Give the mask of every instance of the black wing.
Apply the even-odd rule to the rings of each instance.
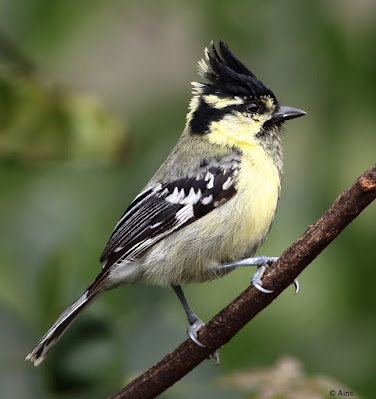
[[[219,165],[210,167],[205,171],[193,178],[184,178],[168,183],[156,185],[138,195],[126,211],[116,226],[114,231],[101,256],[101,262],[108,260],[103,268],[106,269],[119,259],[126,260],[136,259],[152,246],[165,237],[198,219],[232,198],[236,191],[235,180],[239,170],[239,162],[234,162],[225,166]]]

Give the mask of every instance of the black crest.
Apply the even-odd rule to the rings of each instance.
[[[262,96],[269,96],[276,101],[275,97],[272,91],[265,86],[230,50],[226,43],[220,40],[219,43],[219,52],[212,41],[210,50],[206,49],[205,54],[205,58],[199,62],[199,71],[201,75],[207,82],[203,83],[203,93],[208,94],[214,94],[225,97],[232,96],[244,96],[258,98]]]

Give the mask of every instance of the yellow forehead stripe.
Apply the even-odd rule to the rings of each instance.
[[[263,96],[260,98],[261,100],[265,105],[267,109],[273,109],[273,108],[275,105],[273,99],[269,96]]]
[[[244,104],[244,100],[240,97],[236,97],[222,98],[212,94],[211,95],[207,95],[203,96],[204,101],[213,108],[218,109],[222,109],[228,106]]]

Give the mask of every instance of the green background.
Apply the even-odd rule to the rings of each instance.
[[[22,360],[62,310],[78,297],[101,269],[97,260],[117,220],[169,152],[183,128],[192,82],[197,79],[196,63],[211,40],[224,39],[239,58],[274,91],[281,103],[305,109],[309,115],[286,124],[285,147],[285,179],[275,224],[260,253],[276,256],[305,231],[362,172],[375,163],[376,143],[376,3],[369,0],[290,1],[125,1],[1,0],[0,5],[1,60],[0,119],[0,398],[105,398],[162,358],[185,338],[187,323],[182,309],[171,289],[136,285],[107,292],[82,314],[39,368]],[[284,355],[299,359],[307,376],[322,375],[340,382],[339,386],[356,392],[355,397],[374,398],[376,390],[375,252],[376,208],[374,203],[300,275],[301,293],[294,298],[292,286],[220,351],[222,364],[218,367],[208,360],[161,396],[168,398],[252,398],[256,394],[228,380],[229,376],[254,369],[269,369]],[[253,270],[239,270],[218,281],[184,288],[186,294],[197,314],[207,321],[247,286]],[[14,45],[35,68],[9,50]]]

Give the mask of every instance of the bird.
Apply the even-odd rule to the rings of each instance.
[[[262,276],[268,266],[278,258],[264,256],[252,257],[266,239],[272,225],[280,195],[283,170],[282,126],[285,121],[305,115],[305,111],[292,107],[280,105],[274,93],[261,82],[233,53],[224,41],[220,40],[216,46],[213,42],[204,50],[204,57],[197,63],[201,82],[192,82],[192,97],[189,104],[185,127],[177,143],[158,170],[129,206],[116,225],[112,234],[100,257],[102,268],[98,275],[79,298],[63,312],[26,358],[36,366],[40,364],[64,332],[87,305],[105,291],[123,285],[129,285],[140,281],[146,284],[172,287],[184,308],[189,324],[188,335],[197,345],[204,346],[198,339],[198,331],[205,324],[193,311],[184,295],[181,285],[204,282],[220,278],[238,267],[256,265],[257,269],[251,280],[252,285],[264,293],[272,292],[262,287]]]

